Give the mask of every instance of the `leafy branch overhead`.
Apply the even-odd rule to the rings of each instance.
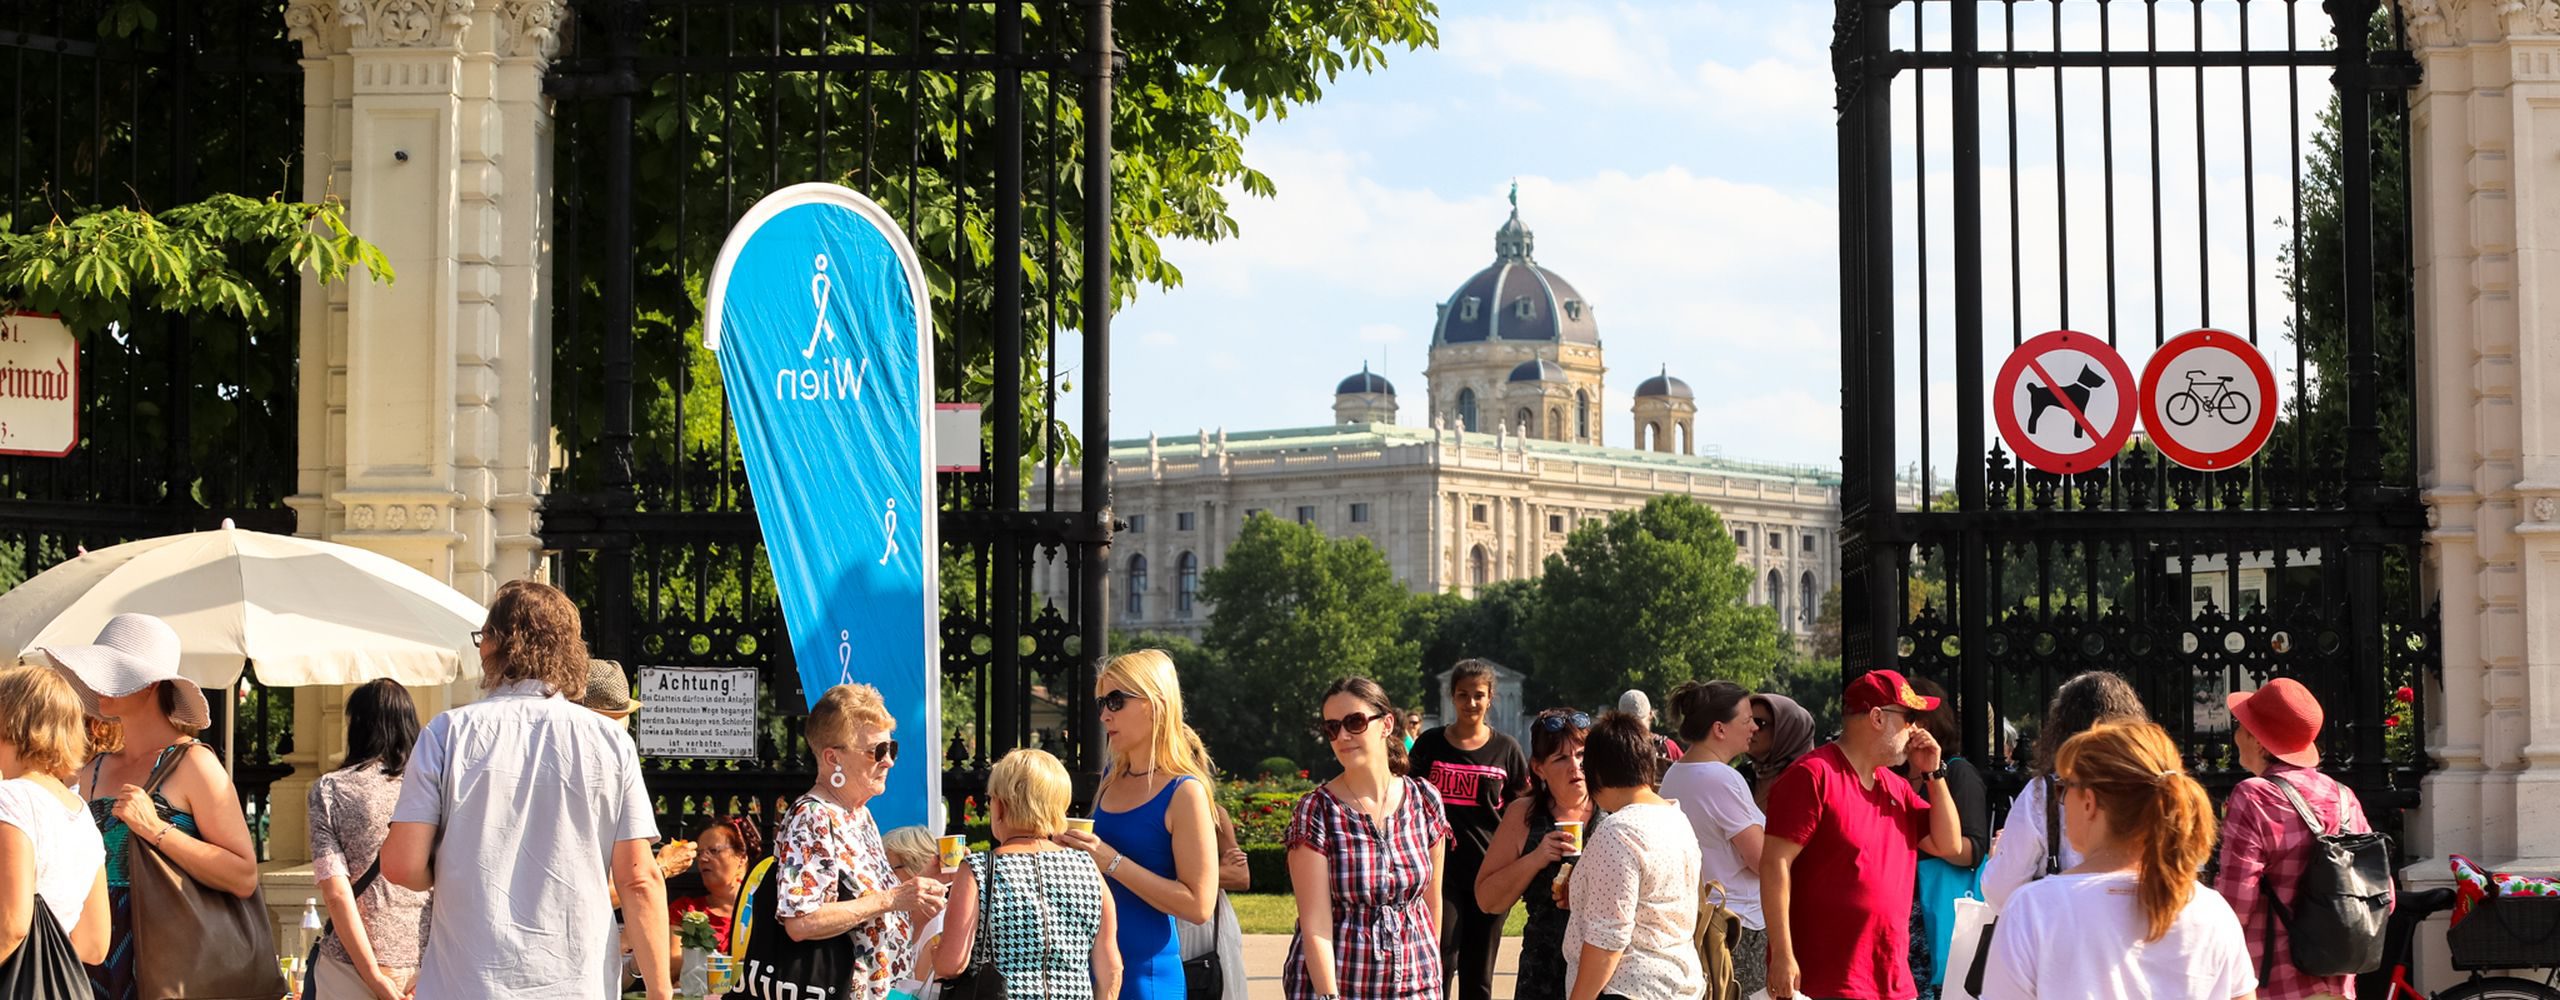
[[[307,203],[219,194],[157,213],[129,207],[93,207],[22,232],[0,218],[0,295],[20,308],[59,314],[74,331],[89,331],[132,320],[136,308],[192,316],[228,315],[245,321],[266,318],[275,308],[270,298],[272,280],[306,272],[325,284],[344,280],[351,268],[361,267],[377,282],[390,283],[394,269],[381,250],[350,231],[341,202]]]

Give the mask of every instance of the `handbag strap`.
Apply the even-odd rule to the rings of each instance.
[[[2062,871],[2061,858],[2062,840],[2060,831],[2058,781],[2054,775],[2048,774],[2045,779],[2043,799],[2045,826],[2046,861],[2044,875],[2057,875]]]
[[[184,759],[186,751],[201,743],[193,739],[185,739],[164,748],[155,759],[154,767],[142,789],[147,793],[156,794],[171,772],[175,762]]]

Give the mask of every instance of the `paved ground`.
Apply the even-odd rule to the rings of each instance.
[[[1248,975],[1248,1000],[1283,1000],[1282,975],[1290,940],[1288,935],[1246,935],[1243,939],[1244,960]],[[1497,997],[1513,996],[1513,979],[1516,969],[1519,937],[1506,937],[1501,940],[1492,992]]]

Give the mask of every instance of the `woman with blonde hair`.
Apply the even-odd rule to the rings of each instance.
[[[51,671],[30,665],[0,669],[0,963],[8,963],[37,934],[39,914],[48,915],[82,963],[94,965],[106,958],[111,927],[103,845],[82,801],[65,786],[86,756],[86,734],[80,702],[70,683]]]
[[[892,736],[896,726],[876,687],[849,683],[828,689],[807,717],[805,735],[818,762],[819,780],[792,806],[777,834],[775,852],[775,915],[793,941],[850,937],[853,971],[845,995],[853,1000],[878,1000],[910,972],[915,930],[944,909],[945,887],[933,879],[902,879],[894,872],[867,804],[884,790],[899,748]]]
[[[1063,831],[1073,785],[1062,763],[1043,750],[1012,750],[993,767],[988,778],[989,820],[995,845],[988,853],[971,855],[953,887],[946,926],[934,965],[942,977],[958,975],[976,956],[1002,972],[1008,996],[1022,1000],[1088,1000],[1117,997],[1122,973],[1114,926],[1115,906],[1098,872],[1083,854],[1047,839]]]
[[[1198,735],[1183,721],[1183,702],[1175,664],[1165,651],[1152,649],[1123,654],[1108,662],[1095,686],[1110,766],[1094,798],[1092,832],[1064,831],[1054,839],[1089,853],[1109,884],[1117,910],[1117,951],[1125,970],[1122,993],[1136,1000],[1167,1000],[1188,995],[1174,920],[1207,923],[1215,913],[1219,874],[1207,759]]]
[[[2029,883],[2009,897],[1992,937],[1982,996],[1986,1000],[2044,996],[2095,997],[2113,1000],[2254,998],[2257,984],[2241,926],[2225,899],[2196,880],[2215,843],[2214,809],[2203,788],[2182,770],[2176,746],[2157,724],[2141,722],[2098,725],[2063,743],[2053,763],[2064,836],[2084,860],[2066,872]]]
[[[181,645],[177,633],[158,617],[127,613],[112,617],[92,644],[41,648],[77,690],[88,714],[112,722],[80,782],[103,842],[113,931],[106,959],[89,970],[100,1000],[124,1000],[137,994],[131,934],[137,921],[152,919],[153,914],[131,912],[127,864],[129,842],[138,836],[198,884],[246,899],[259,891],[256,846],[234,787],[216,752],[195,738],[211,721],[208,701],[196,683],[180,675]]]

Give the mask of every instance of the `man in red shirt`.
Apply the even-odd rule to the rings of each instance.
[[[1918,995],[1907,957],[1918,850],[1945,857],[1963,847],[1957,812],[1945,778],[1941,750],[1916,718],[1938,706],[1940,699],[1920,696],[1897,671],[1875,670],[1852,681],[1844,692],[1844,729],[1839,739],[1802,757],[1778,778],[1769,796],[1761,878],[1769,949],[1769,993],[1776,1000],[1802,996],[1851,1000],[1908,1000]],[[1913,779],[1926,781],[1926,800],[1889,767],[1908,761]]]

